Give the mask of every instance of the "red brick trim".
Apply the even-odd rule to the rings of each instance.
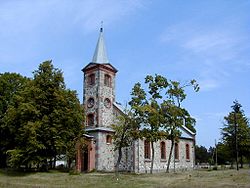
[[[110,64],[104,65],[106,64],[94,64],[90,67],[87,67],[92,63],[89,63],[86,67],[81,70],[86,73],[90,71],[97,70],[97,69],[100,70],[104,70],[109,71],[114,74],[119,71],[116,69]],[[107,67],[110,66],[114,68]]]

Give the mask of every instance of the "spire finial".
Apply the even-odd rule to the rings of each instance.
[[[100,32],[103,32],[103,21],[101,21],[101,25]]]

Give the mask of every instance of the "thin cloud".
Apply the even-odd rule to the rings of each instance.
[[[197,54],[207,56],[215,56],[220,59],[225,59],[223,60],[232,59],[235,55],[234,50],[233,50],[236,45],[237,47],[237,41],[235,41],[233,37],[222,32],[219,32],[215,33],[207,33],[192,37],[192,38],[186,41],[183,45],[183,47],[192,51]]]
[[[63,0],[48,0],[38,1],[28,0],[18,1],[14,0],[12,1],[0,1],[0,42],[0,71],[7,71],[16,67],[16,70],[23,70],[22,74],[27,75],[30,70],[20,68],[23,67],[28,67],[32,70],[34,62],[40,62],[40,59],[56,59],[54,58],[62,53],[61,47],[67,44],[67,40],[71,44],[73,39],[75,40],[73,35],[82,35],[89,36],[90,33],[97,30],[100,26],[102,21],[104,21],[104,27],[112,27],[119,21],[128,19],[139,10],[144,9],[148,1],[138,0],[119,1],[115,0],[100,0],[96,1],[90,0],[77,0],[73,1]],[[62,68],[67,65],[61,65]],[[66,57],[70,59],[72,57]]]
[[[201,91],[210,91],[219,87],[236,71],[240,72],[245,70],[245,68],[249,68],[249,60],[244,55],[250,46],[246,41],[248,41],[249,37],[246,32],[239,29],[230,29],[230,26],[226,27],[217,25],[208,25],[201,27],[197,20],[191,20],[193,21],[188,21],[167,27],[160,37],[161,42],[174,46],[182,51],[184,56],[189,57],[190,60],[184,60],[182,64],[185,67],[191,67],[196,70],[198,79],[201,86]]]
[[[246,49],[250,45],[245,43],[246,39],[250,39],[245,33],[243,37],[241,32],[233,30],[228,32],[227,28],[211,28],[207,27],[201,28],[199,27],[198,23],[188,22],[183,23],[174,25],[166,28],[159,39],[163,42],[178,46],[198,56],[202,56],[207,58],[211,58],[218,59],[223,61],[230,60],[236,57],[241,52],[239,51]]]
[[[89,32],[95,30],[102,20],[103,22],[104,20],[105,25],[109,25],[117,21],[124,19],[124,17],[129,16],[136,12],[136,10],[140,9],[145,7],[142,0],[138,0],[132,1],[134,0],[124,1],[115,1],[117,0],[105,1],[106,0],[96,1],[89,0],[81,3],[78,6],[82,7],[82,10],[75,6],[76,10],[76,15],[74,18],[74,23],[77,24],[81,24],[83,28],[86,32]]]
[[[102,0],[98,1],[88,0],[81,1],[77,0],[73,2],[65,0],[37,1],[27,0],[25,1],[12,1],[4,2],[0,3],[0,19],[1,27],[0,31],[1,35],[5,34],[7,35],[11,35],[19,33],[30,32],[32,31],[34,33],[33,29],[42,29],[42,26],[47,25],[53,24],[53,30],[64,32],[66,28],[66,30],[73,25],[80,25],[84,31],[90,32],[96,29],[100,25],[101,21],[105,21],[105,24],[111,24],[116,21],[124,19],[124,17],[133,14],[135,11],[144,7],[143,0],[127,1],[120,1],[112,0],[108,1]],[[65,25],[69,27],[64,27]]]
[[[206,113],[203,115],[209,118],[213,118],[216,119],[220,118],[221,120],[229,113],[227,112],[213,112],[215,113],[209,112],[210,113]]]
[[[206,79],[204,80],[200,80],[199,83],[201,92],[202,91],[209,91],[219,87],[219,85],[218,81],[217,81],[213,79]]]
[[[192,116],[196,121],[196,123],[204,120],[200,117],[195,115],[196,116]]]

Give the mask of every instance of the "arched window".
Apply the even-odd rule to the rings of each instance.
[[[94,126],[94,115],[92,114],[88,114],[87,117],[87,126]]]
[[[161,159],[166,159],[166,145],[164,141],[163,140],[160,144],[161,155]]]
[[[111,87],[111,76],[107,74],[105,74],[104,79],[104,85],[110,87]]]
[[[91,74],[88,76],[88,80],[86,81],[88,81],[88,85],[94,85],[95,83],[95,74]]]
[[[175,148],[174,149],[175,153],[174,151],[175,159],[178,160],[179,160],[179,147],[178,143],[175,143]]]
[[[186,160],[190,160],[190,149],[189,144],[186,144]]]
[[[144,158],[146,159],[150,159],[151,158],[150,151],[150,142],[146,140],[144,142]]]
[[[106,142],[107,144],[111,144],[112,143],[112,139],[111,135],[107,135],[106,138]]]
[[[111,107],[111,103],[110,99],[106,98],[105,98],[104,102],[104,106],[107,108],[110,108]]]

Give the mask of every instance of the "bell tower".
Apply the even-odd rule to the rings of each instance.
[[[82,70],[84,74],[84,83],[83,94],[84,92],[83,101],[85,110],[86,118],[86,128],[94,129],[107,128],[112,124],[113,118],[113,104],[115,101],[115,78],[117,70],[110,64],[108,59],[106,50],[105,45],[103,33],[103,28],[100,28],[100,31],[98,40],[94,54],[91,62],[86,66]]]
[[[110,64],[107,55],[104,41],[103,30],[101,27],[98,40],[92,61],[82,69],[83,73],[84,73],[83,102],[86,116],[85,127],[86,134],[90,137],[94,139],[95,147],[95,155],[91,157],[90,155],[88,158],[90,165],[91,161],[95,161],[95,169],[97,170],[114,171],[115,157],[114,159],[115,154],[113,149],[112,138],[111,136],[114,132],[111,127],[111,126],[114,121],[115,92],[115,78],[117,70]],[[92,149],[87,152],[91,153]]]

